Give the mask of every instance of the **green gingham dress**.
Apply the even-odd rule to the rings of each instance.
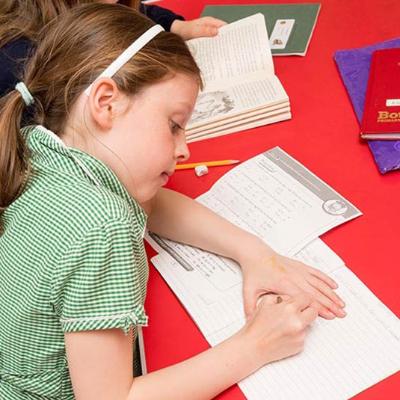
[[[148,274],[148,267],[143,242],[146,219],[144,211],[128,193],[111,170],[100,161],[78,150],[65,148],[41,126],[24,128],[23,133],[31,153],[32,172],[22,195],[8,207],[1,217],[3,229],[0,240],[0,400],[69,400],[74,398],[65,354],[64,333],[81,331],[118,328],[125,331],[147,323],[144,304]],[[97,184],[87,175],[96,176]]]

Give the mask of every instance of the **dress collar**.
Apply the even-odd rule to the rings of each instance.
[[[42,126],[41,125],[25,127],[22,132],[30,151],[33,164],[38,163],[43,164],[87,181],[94,185],[108,190],[125,200],[133,211],[142,215],[146,218],[145,212],[135,199],[130,195],[112,170],[101,161],[82,151],[71,147],[67,147],[55,133]]]

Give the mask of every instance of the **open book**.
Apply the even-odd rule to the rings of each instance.
[[[289,99],[281,83],[275,74],[271,51],[268,45],[268,36],[264,16],[259,13],[220,28],[218,36],[211,38],[190,39],[187,43],[202,72],[204,87],[197,100],[193,114],[186,131],[188,142],[192,142],[252,128],[291,118]]]
[[[286,4],[234,4],[206,5],[200,16],[212,16],[223,20],[229,23],[247,17],[256,13],[262,13],[265,17],[266,24],[270,39],[269,40],[273,56],[305,56],[316,24],[321,5],[320,3],[300,3],[299,2]]]

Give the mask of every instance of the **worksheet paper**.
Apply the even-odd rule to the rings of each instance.
[[[339,286],[337,292],[346,302],[347,316],[343,319],[337,319],[330,321],[318,318],[310,328],[304,351],[298,355],[267,365],[238,384],[248,400],[319,400],[323,399],[336,400],[343,400],[351,397],[399,370],[400,366],[400,327],[398,318],[344,265],[342,260],[318,238],[297,254],[295,258],[320,269],[336,280]],[[226,268],[218,274],[220,281],[219,285],[198,269],[187,270],[167,252],[163,251],[151,260],[189,313],[209,343],[213,346],[228,338],[238,331],[245,323],[243,309],[241,272],[237,265],[234,270]],[[240,278],[237,284],[227,288],[224,282],[224,275],[231,282],[230,275],[235,274]],[[210,261],[209,270],[219,267]]]
[[[294,257],[327,273],[339,283],[338,292],[346,302],[347,318],[330,321],[319,319],[313,324],[308,337],[305,351],[299,355],[268,365],[241,382],[240,387],[249,400],[282,399],[345,399],[350,397],[397,371],[400,365],[400,336],[399,321],[345,265],[341,259],[319,239],[319,235],[336,226],[360,215],[359,210],[281,149],[277,147],[251,159],[232,170],[223,177],[206,193],[198,198],[200,202],[243,228],[256,234],[282,254]],[[242,293],[242,276],[239,266],[233,261],[198,249],[148,235],[147,239],[160,254],[151,260],[190,314],[210,344],[216,345],[236,332],[244,325]]]
[[[237,225],[261,238],[279,253],[292,256],[313,240],[332,228],[361,215],[360,211],[353,205],[280,148],[276,147],[235,167],[217,181],[209,191],[196,199],[198,201]],[[182,263],[187,269],[198,268],[208,270],[209,261],[218,266],[212,274],[217,276],[219,268],[233,265],[232,261],[172,241],[159,238],[155,235],[151,235],[152,240]],[[207,264],[203,261],[207,253]],[[237,278],[232,282],[237,284]],[[224,285],[231,285],[230,281]]]

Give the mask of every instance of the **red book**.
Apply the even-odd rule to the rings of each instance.
[[[361,127],[361,137],[365,139],[390,140],[396,140],[400,139],[400,48],[394,48],[375,51],[372,56],[369,76],[365,101],[364,112]]]

